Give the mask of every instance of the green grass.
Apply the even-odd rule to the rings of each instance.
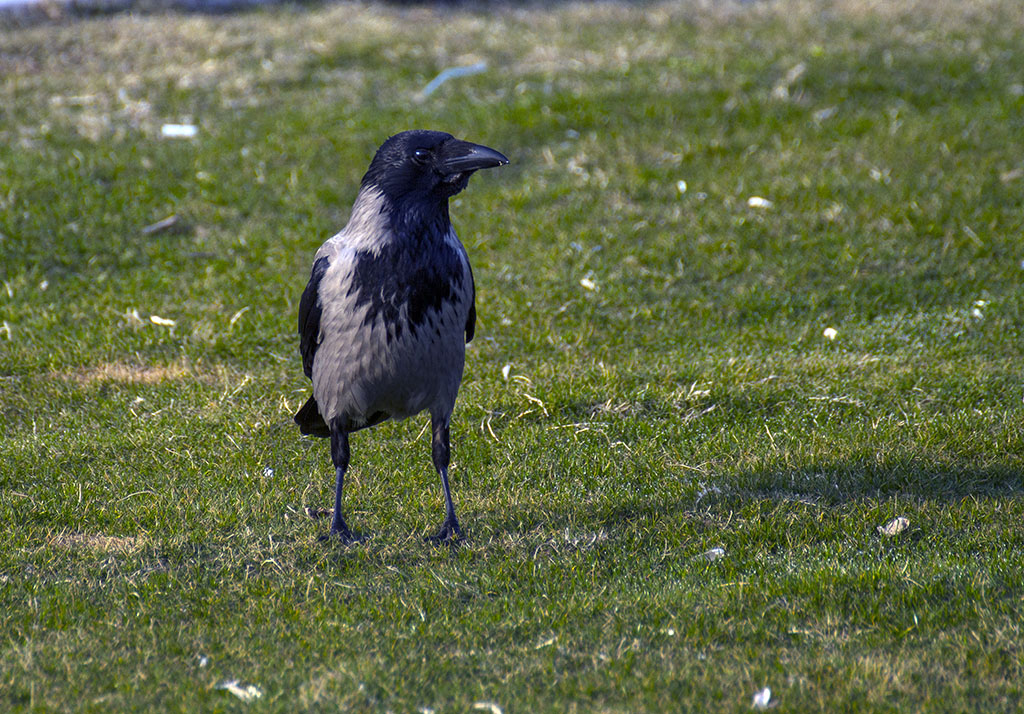
[[[1015,711],[1024,696],[1024,292],[1024,19],[1015,0],[897,4],[783,1],[732,6],[565,4],[550,9],[340,5],[217,16],[139,14],[0,28],[0,422],[0,709],[15,711],[477,711],[483,701],[514,712],[750,711],[752,693],[768,685],[780,711]],[[346,504],[349,522],[372,539],[351,549],[316,542],[327,526],[304,509],[329,506],[334,486],[326,443],[299,438],[290,416],[307,394],[294,332],[296,308],[317,245],[342,226],[372,151],[388,134],[410,127],[438,128],[501,149],[514,163],[476,177],[452,210],[475,267],[480,317],[454,422],[454,495],[469,542],[457,551],[429,548],[420,538],[441,523],[442,507],[423,417],[356,434]],[[482,60],[488,72],[451,81],[422,103],[415,95],[443,67]],[[196,140],[161,140],[161,123],[197,122]],[[263,694],[247,705],[216,685],[234,678]],[[898,515],[911,527],[891,538],[876,529]],[[144,227],[174,214],[171,230],[145,234]],[[772,201],[767,210],[747,206],[751,195]]]

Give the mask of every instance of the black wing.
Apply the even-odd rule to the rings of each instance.
[[[326,256],[318,259],[313,264],[310,279],[300,299],[298,318],[298,332],[300,336],[300,350],[303,362],[303,368],[307,377],[312,378],[312,372],[315,353],[319,345],[320,322],[322,310],[319,299],[319,284],[329,265],[329,261]]]
[[[476,314],[475,301],[475,283],[471,267],[469,268],[470,286],[470,309],[468,315],[465,329],[466,341],[467,344],[473,340],[475,333]]]

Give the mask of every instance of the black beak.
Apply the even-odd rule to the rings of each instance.
[[[501,166],[509,163],[509,159],[499,152],[488,147],[459,140],[447,143],[444,147],[440,167],[448,175]]]

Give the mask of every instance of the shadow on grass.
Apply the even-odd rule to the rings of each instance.
[[[791,498],[795,496],[814,500],[823,505],[839,505],[853,501],[886,499],[897,496],[925,500],[948,502],[974,497],[1018,498],[1024,496],[1024,471],[1017,465],[996,463],[980,465],[953,462],[943,463],[914,458],[902,458],[890,461],[816,464],[794,469],[767,469],[738,475],[730,479],[730,487],[723,490],[723,497],[731,499],[756,498]]]
[[[907,501],[953,504],[968,499],[1024,499],[1024,471],[1015,465],[993,464],[978,466],[959,464],[940,464],[917,459],[904,459],[891,462],[810,465],[793,469],[773,468],[725,475],[683,495],[633,494],[617,500],[611,495],[571,507],[553,508],[538,505],[473,516],[493,538],[505,533],[521,536],[536,531],[614,532],[623,528],[646,530],[644,526],[668,520],[700,520],[710,515],[716,522],[724,511],[741,511],[765,502],[792,502],[839,508],[858,503],[879,503],[896,498]]]

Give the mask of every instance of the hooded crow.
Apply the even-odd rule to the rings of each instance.
[[[336,480],[333,518],[329,534],[346,543],[355,540],[343,517],[341,507],[344,476],[350,459],[349,434],[391,419],[404,419],[428,409],[431,415],[433,463],[441,478],[447,514],[439,531],[426,539],[438,543],[462,538],[449,487],[450,421],[464,369],[465,345],[473,339],[476,318],[474,282],[467,254],[450,223],[448,199],[464,189],[474,171],[508,164],[508,158],[493,149],[456,139],[447,133],[417,130],[399,133],[381,144],[364,176],[346,227],[322,245],[315,255],[309,282],[299,301],[298,327],[304,372],[312,381],[313,395],[294,417],[303,434],[329,438]]]

